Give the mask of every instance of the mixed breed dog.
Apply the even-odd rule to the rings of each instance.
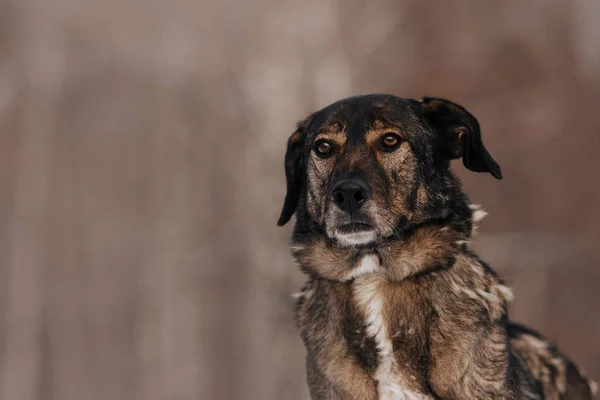
[[[291,253],[309,280],[297,297],[296,318],[307,352],[307,377],[312,399],[592,399],[596,385],[564,355],[538,333],[508,320],[507,303],[513,295],[494,271],[468,247],[475,223],[485,213],[470,202],[450,168],[450,160],[461,158],[466,168],[502,179],[501,169],[483,145],[478,120],[461,106],[441,98],[405,99],[389,95],[367,95],[343,99],[301,120],[288,142],[285,163],[287,191],[278,225],[284,225],[296,214]]]

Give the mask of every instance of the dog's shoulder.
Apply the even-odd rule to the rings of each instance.
[[[491,268],[474,253],[465,247],[453,255],[453,262],[451,266],[427,274],[426,279],[428,291],[428,296],[434,308],[439,315],[468,316],[474,319],[488,318],[492,321],[497,321],[503,318],[506,314],[507,303],[513,298],[512,292]]]
[[[299,292],[292,294],[296,301],[295,308],[298,328],[302,328],[314,322],[330,315],[341,315],[345,310],[347,301],[347,297],[350,293],[348,286],[343,283],[329,280],[314,278],[310,278]]]
[[[365,341],[369,340],[365,332],[365,323],[357,310],[357,306],[353,299],[352,282],[338,282],[321,279],[312,279],[293,297],[296,297],[296,323],[306,344],[322,345],[326,343],[333,343],[340,340],[344,340],[349,352],[361,359],[367,367],[371,362],[372,355],[367,352],[368,347]]]

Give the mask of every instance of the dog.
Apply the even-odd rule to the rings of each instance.
[[[441,98],[406,99],[389,95],[364,95],[343,99],[303,119],[288,140],[285,162],[287,190],[278,225],[283,226],[296,214],[292,238],[292,255],[309,280],[297,296],[296,319],[307,353],[307,379],[312,399],[592,399],[596,386],[566,357],[538,333],[509,321],[506,304],[513,296],[495,272],[468,247],[475,223],[485,212],[470,203],[458,179],[450,170],[451,160],[460,158],[467,169],[502,179],[502,170],[483,144],[477,119],[462,106]]]

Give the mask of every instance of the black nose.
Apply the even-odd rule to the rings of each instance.
[[[368,199],[369,195],[369,189],[365,181],[360,178],[343,179],[335,184],[332,190],[332,201],[342,210],[351,214],[359,210]]]

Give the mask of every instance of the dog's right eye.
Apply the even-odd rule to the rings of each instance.
[[[327,157],[332,154],[333,147],[333,143],[327,140],[320,140],[315,143],[314,147],[315,153],[321,157]]]

